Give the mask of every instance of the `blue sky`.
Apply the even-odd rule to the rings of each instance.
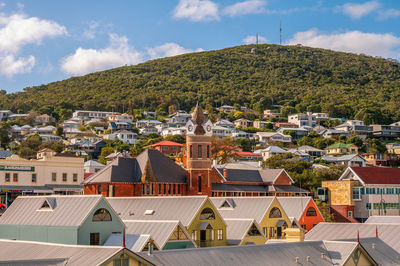
[[[258,32],[260,42],[279,43],[279,23],[282,18],[283,44],[299,44],[341,51],[360,53],[388,58],[400,59],[400,1],[393,0],[351,1],[327,0],[158,0],[114,0],[56,1],[52,0],[0,1],[0,88],[10,92],[22,91],[25,87],[38,85],[125,65],[132,65],[152,59],[191,52],[220,49],[254,42]]]

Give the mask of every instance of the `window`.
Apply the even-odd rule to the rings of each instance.
[[[268,232],[268,228],[267,227],[263,227],[263,232],[265,237],[266,236],[267,237]]]
[[[400,194],[400,188],[396,188],[396,194]]]
[[[206,208],[201,212],[200,216],[200,220],[206,220],[215,219],[215,215],[212,209],[210,208]]]
[[[99,245],[100,243],[100,233],[90,233],[90,245]]]
[[[190,145],[190,149],[189,156],[191,159],[193,156],[192,157],[193,153],[192,145]]]
[[[102,221],[112,221],[111,215],[110,213],[107,209],[101,208],[102,209],[98,209],[94,214],[92,220],[93,222]]]
[[[210,158],[210,145],[207,145],[207,158]]]
[[[200,145],[198,145],[198,158],[202,158],[202,146]]]
[[[394,194],[394,188],[386,188],[386,194]]]
[[[101,185],[98,185],[98,194],[101,194],[102,192]]]
[[[176,184],[173,184],[173,193],[175,196],[176,192]]]
[[[218,229],[217,234],[218,234],[218,238],[216,239],[220,240],[223,240],[223,230],[222,229]]]
[[[177,151],[179,149],[176,147],[172,147],[172,151]]]
[[[161,191],[161,184],[158,184],[158,194],[162,194]]]
[[[353,217],[353,212],[352,211],[348,211],[348,216],[349,218]]]
[[[78,180],[78,174],[77,173],[73,173],[73,182],[77,182]],[[96,170],[98,170],[97,168]]]
[[[313,207],[309,207],[306,213],[306,216],[317,216],[317,213],[315,208]]]
[[[166,184],[163,184],[163,194],[166,194]]]
[[[164,146],[162,147],[162,151],[168,151],[168,147]]]
[[[255,224],[252,224],[252,225],[248,232],[248,236],[261,236],[261,234],[257,227],[256,228]]]
[[[197,241],[197,232],[198,231],[194,230],[192,232],[192,239],[195,241]]]
[[[67,181],[67,173],[63,173],[62,176],[62,181],[65,182]]]
[[[146,188],[146,195],[149,195],[150,193],[150,184],[145,184]]]
[[[198,193],[201,193],[202,191],[202,187],[201,189],[202,185],[202,181],[201,176],[198,176]]]
[[[353,187],[353,192],[352,190],[353,194],[353,200],[358,200],[362,199],[360,197],[360,188],[358,187]]]
[[[113,266],[129,266],[129,258],[117,258],[113,260]],[[140,266],[140,261],[139,264]]]
[[[272,209],[269,214],[269,218],[280,218],[282,217],[281,210],[280,212],[279,208],[275,207],[273,208]]]
[[[176,227],[178,228],[176,228],[171,236],[170,240],[185,240],[189,239],[187,237],[179,226]]]
[[[275,234],[275,230],[274,227],[270,227],[269,230],[270,228],[269,233],[269,238],[273,238]]]
[[[170,196],[171,192],[171,184],[168,184],[168,193]]]
[[[37,177],[36,173],[33,173],[31,177],[31,179],[32,183],[36,183],[37,179]]]
[[[52,173],[52,181],[55,182],[56,182],[56,173]]]
[[[366,203],[366,209],[369,210],[371,209],[371,203]]]
[[[13,182],[18,182],[18,173],[13,173]]]
[[[210,239],[211,241],[215,240],[215,233],[213,229],[211,229],[210,232]]]
[[[178,194],[180,194],[180,186],[182,186],[178,184],[177,186],[178,188]]]
[[[10,173],[5,173],[5,182],[10,182]]]

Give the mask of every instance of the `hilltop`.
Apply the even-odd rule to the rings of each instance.
[[[261,45],[248,45],[153,60],[133,66],[126,66],[72,78],[39,86],[25,88],[23,92],[8,94],[0,96],[1,108],[24,112],[35,110],[39,111],[48,110],[57,106],[66,110],[82,109],[97,110],[111,110],[113,104],[115,110],[122,111],[123,107],[157,109],[166,109],[170,105],[175,104],[181,109],[189,110],[199,100],[203,106],[212,106],[239,103],[260,111],[274,104],[284,105],[284,112],[328,112],[331,116],[363,119],[370,122],[385,123],[400,120],[400,64],[385,59],[299,46],[283,46],[268,44]]]

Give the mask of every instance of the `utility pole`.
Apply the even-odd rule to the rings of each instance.
[[[256,45],[258,45],[258,33],[256,33]]]
[[[280,45],[282,45],[282,19],[280,19]]]

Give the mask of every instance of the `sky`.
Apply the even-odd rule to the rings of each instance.
[[[279,27],[282,22],[282,45],[300,44],[308,46],[388,58],[400,59],[400,0],[349,1],[335,0],[141,0],[90,0],[78,1],[74,0],[62,1],[47,0],[5,1],[0,0],[0,88],[10,93],[21,91],[25,88],[126,65],[133,65],[153,59],[186,53],[222,49],[228,47],[255,43],[257,33],[259,43],[280,44]]]

